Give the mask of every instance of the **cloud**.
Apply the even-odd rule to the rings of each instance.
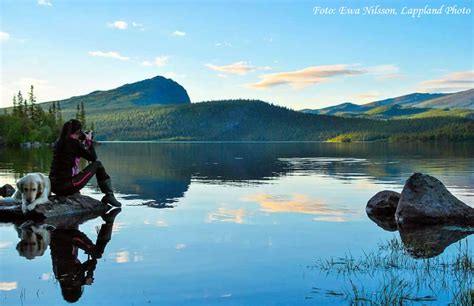
[[[338,208],[330,208],[324,201],[316,199],[309,199],[306,195],[300,194],[295,194],[290,197],[288,196],[275,196],[261,193],[263,194],[259,194],[249,195],[241,200],[259,203],[261,212],[274,213],[298,213],[314,215],[318,218],[325,217],[326,221],[330,217],[339,221],[345,220],[348,215],[353,213],[351,210]]]
[[[107,26],[114,28],[122,30],[124,30],[128,28],[128,23],[124,21],[120,20],[115,21],[107,24],[109,25]]]
[[[122,55],[117,52],[113,51],[89,51],[88,54],[92,56],[112,58],[120,60],[125,61],[129,60],[131,58]]]
[[[38,0],[37,3],[38,5],[45,6],[50,6],[51,8],[52,4],[50,0]]]
[[[351,66],[343,64],[336,64],[338,65],[318,66],[312,66],[300,70],[266,74],[260,76],[261,80],[258,82],[251,84],[247,84],[246,87],[259,89],[263,89],[280,85],[289,85],[295,88],[302,88],[311,85],[317,84],[328,81],[330,79],[339,76],[348,76],[366,74],[370,71],[366,69],[356,68],[351,68]]]
[[[17,289],[17,282],[0,282],[0,291],[9,291]]]
[[[350,97],[356,100],[362,100],[366,101],[368,100],[372,101],[377,98],[380,97],[381,94],[378,92],[369,92],[365,93],[361,93]]]
[[[175,247],[175,249],[180,250],[184,249],[188,246],[185,244],[180,243],[182,244],[177,244]]]
[[[166,65],[169,59],[169,56],[158,56],[152,61],[145,60],[140,63],[144,66],[150,67],[153,66],[157,66],[161,67]]]
[[[375,75],[376,79],[381,81],[386,80],[399,79],[403,76],[400,72],[400,70],[398,66],[391,64],[387,64],[383,65],[380,65],[374,66],[367,68],[368,72],[369,73]]]
[[[212,70],[225,73],[232,74],[245,75],[250,72],[252,72],[258,70],[269,70],[272,68],[268,67],[262,67],[254,66],[244,61],[240,61],[232,64],[219,66],[218,65],[210,64],[206,64],[205,66]]]
[[[133,21],[132,24],[132,25],[134,28],[138,28],[139,30],[144,31],[145,29],[143,25],[143,24],[138,23]]]
[[[115,254],[115,262],[118,263],[126,263],[130,261],[129,258],[129,252],[127,251],[120,251]]]
[[[248,213],[243,209],[242,208],[233,210],[234,209],[230,209],[222,208],[223,207],[219,208],[218,207],[218,211],[209,213],[207,218],[207,222],[229,222],[233,223],[242,224],[244,223],[244,219],[247,215]]]
[[[175,30],[177,31],[175,31],[172,33],[171,34],[172,36],[183,37],[187,35],[186,32]]]
[[[232,47],[232,44],[228,42],[216,42],[215,45],[217,47]]]
[[[421,82],[420,86],[419,91],[426,92],[447,92],[460,91],[469,89],[474,88],[474,69],[469,71],[454,72],[449,73],[439,79],[428,80]]]
[[[0,42],[4,42],[8,40],[9,40],[11,35],[10,34],[6,32],[1,32],[0,30]]]

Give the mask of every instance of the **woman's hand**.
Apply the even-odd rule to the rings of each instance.
[[[87,133],[85,133],[86,137],[85,141],[86,140],[88,142],[92,142],[93,137],[92,133],[94,132],[90,131]]]

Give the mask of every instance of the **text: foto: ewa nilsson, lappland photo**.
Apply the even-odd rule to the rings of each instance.
[[[385,7],[379,5],[359,7],[342,6],[334,7],[314,6],[313,11],[314,15],[359,15],[363,16],[372,15],[405,15],[414,18],[418,18],[424,15],[471,15],[472,8],[455,5],[443,5],[445,4],[434,7],[427,5],[420,7],[411,7],[405,6],[401,8]]]

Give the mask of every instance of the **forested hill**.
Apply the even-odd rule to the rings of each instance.
[[[140,106],[178,104],[190,104],[190,99],[185,89],[179,84],[171,79],[160,76],[158,76],[130,84],[126,84],[112,90],[100,91],[95,91],[86,95],[71,97],[71,98],[59,101],[63,114],[67,117],[68,115],[75,114],[77,105],[83,103],[88,113],[109,112],[119,109],[130,108]],[[46,110],[51,106],[53,101],[49,102],[39,104]]]
[[[421,140],[474,140],[474,121],[466,118],[432,118],[389,120],[376,120],[307,114],[255,100],[227,100],[178,105],[160,106],[151,106],[89,116],[88,120],[95,122],[97,140],[178,140],[253,141],[300,141],[331,140],[338,141],[402,139]]]

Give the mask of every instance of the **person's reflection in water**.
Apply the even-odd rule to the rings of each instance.
[[[77,229],[56,229],[51,234],[51,241],[50,245],[54,275],[59,282],[63,297],[68,302],[73,303],[79,300],[82,295],[84,285],[91,285],[94,280],[93,273],[97,264],[97,259],[101,258],[104,252],[105,248],[111,237],[114,219],[122,209],[113,209],[101,217],[105,222],[101,227],[95,244],[83,233]],[[82,263],[78,257],[80,248],[88,255],[88,260]]]

